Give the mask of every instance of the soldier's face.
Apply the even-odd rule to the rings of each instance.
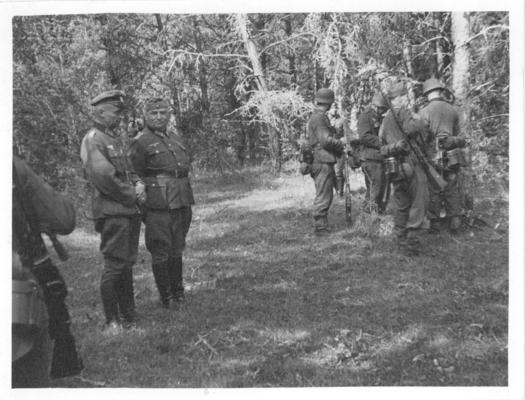
[[[388,109],[385,107],[381,106],[373,105],[373,108],[377,118],[382,119],[384,115],[387,111]]]
[[[407,95],[401,95],[391,100],[392,106],[395,108],[407,107],[409,103]]]
[[[123,109],[116,106],[109,104],[107,104],[99,108],[98,116],[103,121],[104,125],[111,129],[115,129],[119,126],[123,116]]]
[[[168,124],[170,117],[170,111],[166,108],[155,109],[149,110],[146,114],[146,124],[150,129],[164,131]]]

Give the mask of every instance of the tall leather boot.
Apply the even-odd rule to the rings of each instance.
[[[169,258],[169,264],[168,271],[170,286],[170,290],[174,300],[181,302],[184,298],[184,294],[182,260],[182,254],[177,256]]]
[[[128,267],[123,270],[121,274],[120,279],[116,286],[120,313],[125,322],[130,323],[134,322],[136,318],[135,307],[134,295],[133,280],[132,268]]]
[[[106,324],[108,325],[114,322],[117,323],[119,322],[118,300],[115,288],[115,281],[112,276],[108,278],[103,276],[100,288],[102,303],[106,319]]]
[[[168,260],[163,262],[157,263],[152,264],[152,268],[155,281],[160,297],[161,305],[165,308],[169,308],[170,304],[170,301],[172,297],[169,289]]]

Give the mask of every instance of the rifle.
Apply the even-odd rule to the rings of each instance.
[[[381,207],[384,213],[385,212],[386,212],[387,205],[390,197],[391,189],[391,184],[390,177],[388,174],[384,174],[385,182],[385,186],[383,190],[383,194],[381,200]]]
[[[378,82],[377,84],[378,90],[381,92],[387,105],[398,128],[402,134],[404,139],[407,143],[412,153],[416,157],[417,163],[421,166],[428,178],[430,183],[440,191],[443,191],[447,185],[447,183],[434,167],[421,149],[418,143],[411,139],[405,132],[394,111],[391,101],[382,90]]]
[[[352,156],[348,156],[350,157],[346,157],[345,164],[345,217],[347,225],[350,226],[352,223],[352,204],[351,199],[350,176],[350,165],[349,161]]]
[[[75,341],[70,329],[71,322],[65,299],[67,295],[67,288],[65,282],[58,269],[53,264],[40,233],[39,225],[32,207],[21,192],[20,181],[15,167],[13,164],[13,224],[14,230],[22,246],[19,255],[23,265],[29,268],[43,290],[45,302],[48,310],[49,320],[49,333],[54,342],[50,373],[52,379],[60,378],[79,374],[84,368],[82,360],[76,349]],[[54,234],[50,234],[53,245],[58,242],[57,252],[61,258],[67,257],[67,253]]]

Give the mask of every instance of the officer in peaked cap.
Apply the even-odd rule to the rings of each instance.
[[[110,90],[101,93],[92,99],[90,103],[93,106],[104,104],[111,104],[117,107],[122,108],[124,107],[124,99],[125,93],[120,90]]]
[[[443,93],[446,88],[437,78],[429,78],[423,84],[423,92],[429,102],[421,109],[419,113],[429,126],[432,143],[430,156],[436,160],[436,164],[447,183],[445,189],[441,192],[430,186],[430,202],[428,214],[431,224],[432,231],[437,231],[441,224],[440,212],[443,204],[446,212],[446,220],[452,233],[456,233],[460,227],[461,223],[460,216],[462,212],[462,205],[461,186],[459,182],[460,165],[449,163],[445,154],[455,149],[461,150],[465,143],[464,139],[459,137],[459,114],[455,107],[444,98]]]
[[[189,177],[190,163],[189,153],[182,137],[168,128],[171,112],[170,104],[166,99],[154,97],[146,102],[144,110],[145,127],[132,143],[129,154],[135,170],[147,185],[147,199],[145,205],[145,235],[146,247],[151,254],[153,275],[159,293],[161,306],[167,309],[178,306],[184,297],[183,272],[183,253],[186,238],[191,222],[194,199]]]
[[[313,207],[314,228],[316,233],[323,233],[328,231],[328,222],[327,218],[329,209],[333,199],[333,192],[336,180],[334,166],[337,158],[343,154],[344,147],[341,141],[335,138],[335,129],[331,124],[328,118],[327,113],[334,101],[334,92],[327,88],[322,88],[317,91],[314,101],[314,110],[307,124],[307,136],[310,147],[313,149],[313,161],[311,171],[311,175],[314,181],[316,192]]]
[[[112,335],[120,332],[122,324],[131,324],[135,318],[135,306],[133,288],[132,268],[136,261],[141,219],[138,204],[145,202],[145,186],[135,173],[127,157],[127,148],[118,130],[122,117],[124,106],[124,92],[116,89],[101,93],[90,101],[93,108],[93,126],[83,138],[81,146],[81,157],[85,174],[92,185],[92,213],[95,224],[95,229],[101,236],[100,249],[103,255],[104,265],[100,288],[106,323],[105,333]]]

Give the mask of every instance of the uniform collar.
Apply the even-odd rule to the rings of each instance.
[[[314,112],[321,113],[321,114],[325,114],[328,112],[324,110],[318,106],[315,106],[314,108]]]
[[[94,120],[93,125],[95,128],[104,133],[112,137],[116,137],[117,135],[116,131],[109,129],[108,127],[96,120]]]
[[[144,131],[147,132],[154,134],[159,137],[164,139],[165,138],[169,137],[169,134],[167,130],[166,131],[165,133],[160,131],[151,130],[148,126],[145,126]]]

